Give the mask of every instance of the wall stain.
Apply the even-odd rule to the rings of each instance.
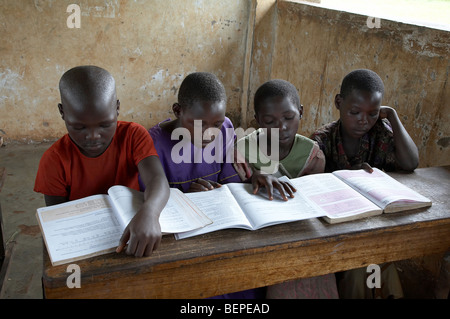
[[[443,137],[445,138],[440,138],[437,142],[438,145],[445,148],[449,146],[450,144],[450,137]]]

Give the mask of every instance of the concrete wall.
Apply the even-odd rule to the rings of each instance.
[[[0,0],[0,78],[0,132],[6,140],[39,141],[61,137],[66,131],[57,109],[59,101],[58,82],[65,71],[76,65],[92,64],[104,67],[112,73],[116,80],[118,97],[121,101],[120,119],[138,122],[149,127],[170,116],[171,106],[176,100],[179,85],[185,76],[194,71],[206,71],[215,73],[223,82],[227,90],[228,100],[228,115],[239,125],[246,49],[253,1],[191,0],[149,0],[141,1],[85,0],[56,1],[48,0]],[[73,12],[65,12],[70,3],[78,4],[81,9],[81,28],[68,28],[67,19]]]
[[[353,69],[368,68],[378,73],[383,80],[386,88],[383,103],[396,109],[404,125],[419,148],[421,166],[450,165],[450,90],[447,83],[450,69],[449,59],[450,53],[450,32],[443,31],[385,20],[381,21],[380,28],[367,28],[367,16],[331,10],[287,1],[278,1],[259,21],[263,24],[255,27],[255,34],[250,95],[253,94],[259,84],[271,78],[280,78],[285,79],[296,85],[305,109],[299,132],[308,136],[318,127],[338,118],[338,113],[334,106],[334,97],[339,91],[342,78]],[[247,118],[249,122],[253,117],[252,107],[248,107]]]
[[[317,127],[338,118],[333,101],[344,75],[356,68],[370,68],[377,72],[385,82],[386,92],[383,104],[394,107],[419,148],[421,162],[419,166],[450,165],[450,91],[447,85],[449,69],[450,36],[448,32],[383,20],[380,28],[368,29],[365,16],[284,1],[268,0],[154,0],[138,1],[86,0],[82,1],[22,0],[0,0],[0,31],[2,35],[0,46],[0,133],[7,141],[31,142],[57,138],[66,132],[55,106],[59,103],[58,79],[68,69],[79,64],[95,64],[106,68],[115,76],[121,107],[120,119],[138,122],[149,127],[171,116],[170,109],[176,98],[178,88],[184,76],[195,71],[213,71],[224,82],[229,99],[227,113],[238,127],[256,126],[253,117],[253,95],[258,86],[270,78],[281,78],[291,81],[299,90],[306,111],[299,132],[307,136]],[[67,28],[67,6],[73,2],[81,6],[81,28]]]

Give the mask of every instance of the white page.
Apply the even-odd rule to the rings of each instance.
[[[350,186],[355,188],[367,196],[381,207],[384,209],[387,205],[395,201],[406,202],[412,202],[416,201],[423,202],[429,202],[430,200],[421,195],[399,182],[392,178],[388,175],[376,168],[373,168],[373,172],[369,173],[363,170],[347,170],[335,171],[334,174],[346,181],[348,181]]]
[[[40,208],[36,211],[44,234],[49,254],[53,262],[89,255],[99,251],[114,251],[118,244],[123,231],[123,229],[113,213],[113,207],[107,195],[94,195],[94,196],[57,205]]]
[[[309,175],[293,179],[291,179],[291,183],[296,187],[298,193],[300,190],[311,202],[323,209],[330,218],[340,218],[376,210],[380,211],[380,208],[330,173],[319,174]]]
[[[185,194],[190,199],[213,221],[213,223],[200,229],[183,233],[175,234],[176,239],[181,239],[206,233],[221,229],[232,228],[238,228],[251,229],[252,226],[243,213],[227,186],[228,185],[222,185],[221,187],[213,190],[200,192],[190,193]]]
[[[251,184],[237,183],[227,184],[240,206],[254,226],[255,229],[286,222],[306,219],[324,216],[324,212],[319,210],[308,202],[301,193],[294,193],[294,198],[288,197],[288,201],[284,201],[278,191],[274,188],[274,196],[273,200],[269,200],[266,192],[263,188],[258,194],[253,195],[253,189]],[[282,177],[286,181],[290,180],[286,177]]]
[[[194,229],[200,228],[212,222],[200,211],[182,194],[180,190],[171,188],[169,200],[160,215],[159,221],[162,233],[176,233]],[[125,229],[142,205],[144,201],[144,193],[124,186],[114,186],[109,189],[109,194],[119,213],[118,218]]]
[[[117,217],[123,228],[125,229],[138,210],[139,210],[143,203],[144,199],[143,193],[131,189],[123,186],[116,186],[111,187],[108,191],[108,193],[117,210],[118,214]]]

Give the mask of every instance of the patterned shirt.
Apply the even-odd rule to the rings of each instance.
[[[395,156],[395,147],[393,137],[392,129],[388,120],[379,118],[371,130],[362,137],[360,143],[359,151],[354,157],[350,158],[345,154],[340,125],[340,120],[335,121],[325,125],[312,134],[311,139],[317,141],[322,151],[324,152],[326,160],[325,172],[330,172],[343,169],[350,169],[352,166],[366,162],[370,165],[386,171],[392,171],[397,168]]]

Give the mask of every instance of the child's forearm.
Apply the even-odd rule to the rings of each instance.
[[[392,111],[388,113],[387,119],[388,119],[392,127],[394,139],[395,149],[395,154],[398,165],[404,170],[411,171],[418,167],[419,160],[418,149],[414,142],[402,124],[395,110],[391,109]]]
[[[155,178],[154,182],[150,185],[146,187],[144,194],[144,201],[143,208],[145,208],[145,211],[151,213],[155,217],[159,218],[161,212],[167,203],[170,195],[170,189],[164,176],[160,178]]]
[[[161,241],[162,232],[159,222],[159,217],[169,198],[170,191],[168,183],[158,157],[154,156],[150,156],[140,161],[138,165],[139,173],[146,187],[144,194],[144,202],[142,206],[127,226],[120,240],[119,245],[116,251],[119,252],[123,250],[127,243],[126,253],[137,257],[146,256],[150,256],[155,249],[157,249]]]

